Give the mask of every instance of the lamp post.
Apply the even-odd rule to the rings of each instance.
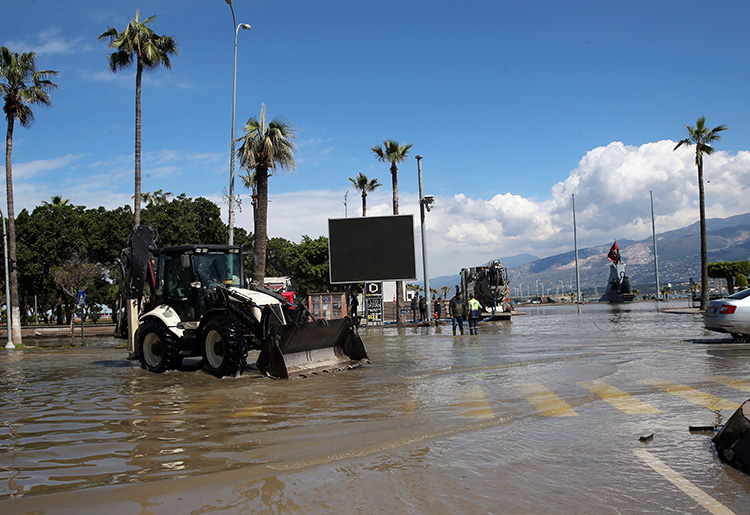
[[[577,298],[577,302],[580,304],[582,301],[581,297],[580,278],[579,261],[577,241],[576,214],[575,216],[575,196],[573,193],[572,196],[573,225],[575,256],[576,280]]]
[[[4,256],[6,291],[6,308],[7,330],[8,338],[5,349],[14,349],[16,348],[13,342],[12,336],[11,317],[10,294],[9,277],[9,265],[8,258],[7,237],[5,219],[1,209],[0,210],[0,218],[2,218],[3,230]]]
[[[233,19],[233,26],[235,27],[234,42],[234,62],[233,85],[232,120],[230,146],[230,174],[228,228],[229,226],[228,244],[233,246],[234,236],[234,189],[235,167],[235,121],[236,99],[237,54],[237,49],[238,33],[240,28],[247,30],[251,29],[251,25],[244,23],[237,24],[231,0],[225,0],[230,7]]]
[[[657,302],[660,298],[660,289],[658,265],[657,242],[655,232],[654,210],[653,201],[653,195],[651,190],[650,192],[651,209],[652,227],[652,235],[654,258],[655,279],[656,287],[656,296]]]
[[[425,207],[429,212],[435,199],[432,196],[424,197],[423,193],[422,172],[421,161],[423,156],[417,154],[416,158],[418,166],[419,193],[421,228],[424,283],[425,297],[427,310],[426,311],[428,321],[432,315],[432,308],[430,295],[427,253],[426,243],[425,220]]]

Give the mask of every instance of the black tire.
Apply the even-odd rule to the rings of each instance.
[[[731,335],[737,343],[744,343],[748,341],[748,335],[736,333],[731,333]]]
[[[161,321],[154,319],[147,319],[138,329],[135,337],[136,343],[136,350],[142,367],[152,372],[161,373],[170,370],[179,369],[182,363],[182,358],[179,354],[180,350],[178,339]]]
[[[246,348],[243,327],[236,319],[227,313],[221,313],[211,317],[205,325],[201,333],[202,335],[201,348],[203,360],[203,367],[205,371],[217,377],[234,376],[241,375],[246,365]]]

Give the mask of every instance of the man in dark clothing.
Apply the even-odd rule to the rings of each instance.
[[[425,297],[420,295],[419,302],[420,321],[422,321],[426,320],[427,307]]]
[[[350,303],[350,316],[354,317],[355,318],[357,317],[358,307],[359,303],[356,295],[353,295],[352,299]]]
[[[439,322],[441,318],[441,303],[439,298],[436,298],[434,302],[434,306],[435,320],[436,326],[439,325]]]
[[[414,296],[411,301],[412,321],[412,322],[416,322],[417,313],[418,307],[418,303],[417,298],[418,297]]]
[[[456,335],[456,326],[458,325],[461,335],[464,335],[463,320],[465,312],[465,308],[461,297],[461,293],[457,291],[456,295],[450,300],[449,307],[449,311],[452,321],[453,334]]]

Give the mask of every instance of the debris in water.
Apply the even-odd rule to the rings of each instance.
[[[716,431],[719,426],[711,425],[707,426],[689,426],[689,431],[692,433],[713,433]]]

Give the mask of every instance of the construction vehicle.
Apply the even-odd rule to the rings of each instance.
[[[460,279],[463,302],[468,306],[469,295],[473,294],[484,308],[485,312],[481,313],[483,319],[491,321],[504,320],[510,320],[512,308],[510,301],[510,291],[507,271],[497,259],[483,266],[465,268],[461,270]]]
[[[241,375],[246,366],[248,350],[260,350],[255,364],[261,373],[274,378],[287,378],[357,367],[370,362],[356,323],[350,316],[339,320],[314,319],[302,302],[294,306],[281,295],[256,284],[246,284],[241,247],[209,244],[186,245],[160,248],[156,246],[157,234],[148,226],[136,226],[130,236],[128,248],[123,250],[120,261],[122,276],[119,301],[126,306],[127,320],[119,323],[116,333],[128,336],[130,357],[139,359],[143,368],[156,373],[180,369],[184,357],[201,357],[203,370],[218,377]]]

